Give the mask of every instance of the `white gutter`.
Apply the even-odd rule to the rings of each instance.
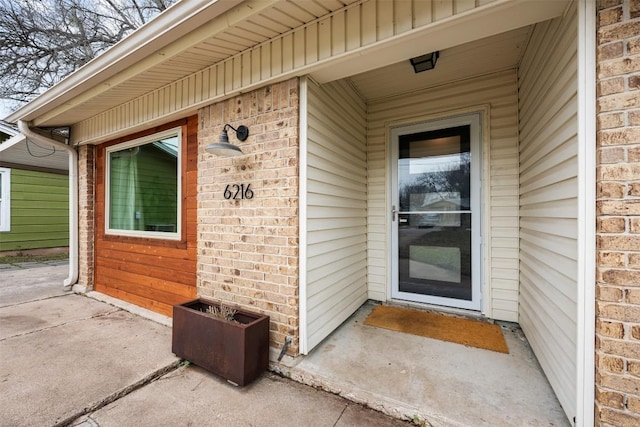
[[[19,119],[18,126],[21,134],[27,138],[35,141],[39,143],[48,145],[65,150],[69,155],[69,274],[62,284],[66,287],[74,285],[78,279],[78,186],[78,169],[77,154],[74,148],[70,146],[48,138],[34,132],[25,121]]]

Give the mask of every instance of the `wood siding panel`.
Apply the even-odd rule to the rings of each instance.
[[[390,240],[389,231],[390,205],[388,189],[390,163],[386,127],[388,123],[401,121],[416,122],[424,121],[426,117],[447,115],[445,111],[453,111],[476,106],[488,105],[490,109],[489,118],[489,136],[489,147],[485,147],[483,155],[490,160],[489,185],[483,185],[484,197],[489,197],[491,204],[483,209],[490,227],[483,232],[487,262],[482,266],[489,271],[484,276],[489,280],[488,287],[490,291],[484,293],[483,299],[490,298],[489,309],[485,314],[493,319],[518,321],[518,141],[516,70],[508,70],[502,72],[445,85],[401,96],[373,102],[368,105],[369,116],[367,151],[368,161],[368,270],[369,298],[382,301],[386,300],[389,287],[389,250]]]
[[[314,347],[353,313],[367,300],[366,229],[366,119],[365,104],[345,81],[320,86],[310,81],[308,85],[307,200],[307,317],[308,351]]]
[[[69,243],[69,192],[68,187],[69,177],[66,175],[12,168],[10,184],[11,212],[11,227],[9,232],[0,232],[0,251],[11,251],[59,247],[66,247]]]
[[[98,147],[96,159],[96,218],[95,251],[96,255],[95,276],[95,290],[168,316],[172,316],[172,306],[196,297],[197,181],[197,115],[144,132],[109,142]],[[112,236],[105,234],[105,150],[107,146],[173,128],[182,125],[182,233],[182,241]]]
[[[520,324],[569,419],[574,418],[576,407],[577,260],[577,194],[578,190],[577,135],[577,21],[575,6],[565,17],[537,24],[524,54],[519,71],[520,149],[520,275]]]

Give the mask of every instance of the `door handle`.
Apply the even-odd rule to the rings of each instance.
[[[396,215],[398,211],[397,212],[396,207],[394,204],[392,207],[392,212],[391,210],[392,216],[392,221],[395,221],[396,219]]]

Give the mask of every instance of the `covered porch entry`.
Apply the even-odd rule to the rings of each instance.
[[[502,324],[501,328],[509,351],[509,355],[365,325],[364,321],[377,304],[371,301],[366,303],[343,324],[306,356],[283,361],[274,369],[300,382],[332,392],[398,418],[410,420],[419,425],[440,426],[567,426],[571,425],[521,329],[514,324]]]
[[[511,425],[520,423],[509,416],[521,405],[536,408],[530,420],[560,425],[576,417],[578,394],[578,189],[578,16],[576,3],[542,2],[539,13],[513,28],[490,33],[463,19],[421,38],[395,44],[391,64],[385,55],[358,56],[329,69],[320,69],[301,80],[300,298],[301,352],[307,356],[291,372],[303,380],[306,375],[328,386],[356,390],[368,403],[393,401],[406,417],[414,410],[431,423]],[[373,302],[442,311],[501,323],[511,353],[506,360],[476,349],[375,330],[361,325]],[[448,189],[418,189],[403,197],[403,166],[408,175],[431,175],[452,169],[441,162],[454,157],[460,171],[468,167],[464,183]],[[500,419],[468,418],[448,418],[458,405],[476,405],[502,412]],[[435,68],[416,74],[409,59],[435,52],[439,54]],[[470,134],[439,150],[435,141],[452,137],[449,130],[468,127]],[[515,391],[523,387],[540,391],[536,398]],[[534,417],[538,409],[552,418]],[[508,14],[493,19],[516,20]],[[395,384],[405,384],[405,389],[393,391]]]

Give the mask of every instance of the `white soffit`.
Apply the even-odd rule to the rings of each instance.
[[[158,40],[147,41],[148,48],[139,50],[133,61],[114,59],[112,63],[103,64],[104,70],[98,70],[84,81],[61,92],[55,100],[56,106],[46,111],[37,104],[25,115],[19,110],[7,119],[11,121],[22,120],[32,121],[36,127],[60,127],[76,123],[150,92],[235,55],[280,34],[290,31],[316,19],[361,0],[300,1],[278,0],[219,0],[215,2],[198,2],[201,6],[188,11],[194,16],[187,16],[184,21],[175,25],[176,29],[167,43],[163,36],[170,31],[155,24],[156,20],[150,22],[150,26],[158,26]],[[180,9],[197,2],[183,1],[176,5]],[[169,9],[161,18],[166,18],[173,9]],[[98,64],[104,55],[93,60]],[[100,72],[113,69],[109,74]],[[137,36],[140,30],[132,35]]]
[[[324,64],[325,66],[310,73],[314,80],[321,84],[390,65],[431,52],[443,50],[527,26],[562,15],[572,0],[502,0],[490,4],[482,10],[474,10],[445,19],[428,26],[416,29],[405,34],[370,48],[365,47],[355,52],[336,57]]]
[[[532,26],[528,26],[440,51],[440,55],[434,69],[419,73],[415,73],[408,59],[391,65],[362,73],[349,78],[358,91],[366,100],[373,101],[383,98],[400,95],[424,88],[432,87],[447,83],[516,67],[529,37]]]
[[[9,121],[26,120],[39,127],[64,127],[89,119],[159,89],[170,85],[202,70],[204,65],[220,63],[275,37],[306,25],[337,10],[342,10],[359,4],[364,0],[333,0],[311,1],[271,0],[218,0],[217,2],[197,1],[182,1],[163,14],[98,58],[10,116]],[[458,13],[453,17],[440,19],[431,25],[420,27],[381,43],[377,43],[331,57],[288,73],[298,75],[310,73],[314,79],[321,83],[353,75],[392,64],[434,50],[442,50],[525,26],[560,15],[570,0],[493,0],[486,4]],[[131,54],[123,48],[137,40],[140,46],[133,44]],[[283,73],[281,79],[292,77]]]

